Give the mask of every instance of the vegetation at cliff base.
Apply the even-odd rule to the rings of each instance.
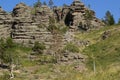
[[[116,24],[115,22],[113,14],[109,11],[106,12],[103,21],[95,17],[95,12],[89,8],[85,7],[85,5],[79,0],[74,0],[72,4],[68,5],[64,4],[63,6],[59,7],[55,5],[53,0],[48,0],[47,3],[45,1],[41,2],[43,0],[38,0],[32,6],[28,6],[23,3],[17,4],[11,13],[4,12],[0,6],[0,80],[120,80],[120,18]]]

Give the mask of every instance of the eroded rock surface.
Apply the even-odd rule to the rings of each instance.
[[[75,0],[70,6],[66,6],[62,8],[55,8],[54,11],[56,14],[56,19],[59,21],[64,21],[65,24],[75,31],[80,29],[85,30],[98,29],[104,26],[104,23],[102,21],[95,17],[95,12],[86,7],[85,6],[83,3],[78,0]]]
[[[12,13],[9,13],[5,12],[0,6],[0,35],[1,35],[0,37],[11,37],[15,42],[24,44],[25,45],[32,45],[37,41],[43,43],[45,43],[46,47],[51,49],[50,50],[46,52],[51,53],[56,53],[57,52],[68,43],[70,42],[74,42],[76,44],[80,42],[78,41],[76,41],[74,37],[74,35],[76,32],[81,30],[81,29],[86,31],[89,30],[93,29],[97,29],[101,28],[104,24],[100,20],[95,17],[95,12],[91,10],[88,8],[86,8],[84,4],[78,0],[75,0],[70,6],[58,7],[54,7],[53,10],[48,7],[49,6],[44,5],[36,7],[33,7],[35,8],[25,5],[27,4],[21,3],[17,4],[13,10]],[[68,31],[65,32],[67,33],[61,34],[56,32],[54,33],[49,30],[48,30],[50,26],[50,22],[54,22],[53,25],[54,23],[53,27],[58,25],[66,25],[66,27],[69,27]],[[53,21],[49,18],[51,18],[56,21]],[[88,17],[91,19],[86,19],[86,17]],[[89,14],[85,13],[88,12]],[[61,26],[60,26],[61,28],[63,27]],[[53,29],[52,27],[51,29]]]
[[[11,30],[12,20],[11,14],[6,12],[0,7],[0,36],[1,38],[5,38],[10,37]]]
[[[52,9],[45,5],[39,6],[34,8],[26,5],[27,4],[21,3],[17,4],[13,10],[12,13],[9,13],[5,12],[0,6],[0,38],[4,38],[11,37],[15,42],[24,44],[26,46],[33,46],[33,44],[37,41],[41,43],[44,43],[46,47],[46,49],[44,52],[45,54],[49,54],[55,57],[57,56],[58,58],[58,62],[63,62],[68,63],[73,62],[73,63],[77,61],[81,63],[84,63],[85,61],[85,56],[80,54],[78,51],[78,53],[72,52],[67,51],[62,53],[62,51],[67,44],[72,42],[76,46],[87,46],[91,43],[88,41],[78,41],[75,37],[75,33],[80,32],[78,31],[82,30],[86,31],[94,29],[98,29],[104,26],[104,24],[102,21],[95,17],[95,12],[91,10],[88,8],[86,8],[84,4],[78,0],[74,0],[72,4],[69,6],[59,7],[55,7]],[[67,27],[68,28],[66,32],[63,33],[65,34],[59,32],[58,29],[63,28],[63,29]],[[105,32],[103,35],[103,39],[106,39],[109,35],[109,33]],[[79,65],[75,67],[76,70],[83,69],[84,65],[83,66],[79,66]],[[62,26],[57,26],[60,25]]]
[[[47,28],[49,25],[49,16],[52,15],[48,13],[50,13],[50,9],[46,6],[38,7],[35,9],[32,8],[28,6],[23,3],[19,3],[21,4],[17,4],[15,8],[13,10],[13,14],[14,22],[12,28],[13,32],[12,30],[12,38],[17,42],[25,44],[32,44],[36,41],[43,42],[47,45],[52,44],[52,42],[51,42],[53,38],[52,37],[51,31],[50,33],[47,29]]]

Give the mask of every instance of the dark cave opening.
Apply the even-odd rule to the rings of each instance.
[[[73,16],[70,11],[66,16],[64,21],[66,26],[70,26],[73,25]]]

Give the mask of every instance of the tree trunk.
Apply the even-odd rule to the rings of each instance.
[[[93,60],[93,66],[94,74],[96,71],[96,67],[95,60]]]
[[[10,78],[14,78],[13,69],[14,71],[14,64],[11,64],[10,67]]]

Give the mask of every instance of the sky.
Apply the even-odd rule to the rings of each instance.
[[[120,0],[113,0],[115,1],[111,0],[79,0],[82,2],[87,6],[90,5],[90,8],[96,12],[96,17],[101,18],[99,19],[104,18],[106,11],[108,10],[112,13],[114,17],[116,22],[118,21],[118,18],[120,18]],[[38,0],[0,0],[0,5],[4,10],[9,12],[13,10],[12,9],[16,6],[15,5],[21,2],[23,2],[30,6],[31,6]],[[74,0],[52,0],[54,1],[54,5],[61,6],[65,3],[66,4],[70,5],[73,1]],[[46,1],[48,3],[49,0],[40,0],[41,2]]]

